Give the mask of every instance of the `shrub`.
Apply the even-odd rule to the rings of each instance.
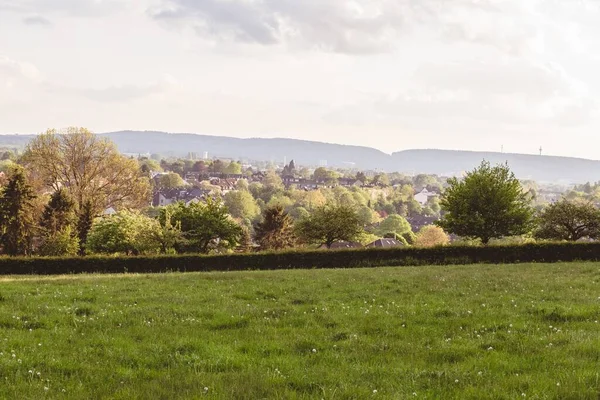
[[[511,246],[489,246],[485,247],[451,246],[428,248],[401,248],[383,249],[379,248],[348,250],[320,251],[297,251],[274,253],[258,253],[215,255],[164,255],[129,257],[108,257],[104,256],[45,258],[10,257],[0,258],[0,274],[57,274],[80,273],[155,273],[173,271],[227,271],[293,269],[374,267],[416,265],[436,265],[490,263],[494,264],[528,262],[600,261],[600,243],[594,243],[542,243]]]
[[[78,254],[79,250],[79,238],[73,234],[72,227],[68,226],[67,227],[46,237],[43,244],[41,246],[38,251],[41,256],[74,256]]]
[[[433,225],[429,225],[421,228],[416,236],[415,245],[419,247],[428,247],[443,246],[449,244],[449,238],[442,228]]]

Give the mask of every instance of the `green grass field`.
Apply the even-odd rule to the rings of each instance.
[[[575,264],[397,268],[144,275],[98,275],[55,277],[0,277],[0,398],[13,399],[67,398],[72,399],[182,399],[205,398],[234,399],[517,399],[600,399],[600,263]]]

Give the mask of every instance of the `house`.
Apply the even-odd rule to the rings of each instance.
[[[196,188],[186,189],[177,188],[173,189],[164,189],[154,193],[152,204],[155,207],[165,206],[177,202],[182,201],[188,205],[195,202],[204,201],[212,195],[212,191],[204,189]]]
[[[340,241],[336,241],[338,242],[334,242],[331,246],[330,249],[344,249],[359,248],[363,248],[362,244],[356,242]],[[324,244],[319,247],[319,249],[327,249],[327,246]]]
[[[406,218],[410,225],[413,232],[418,232],[422,227],[430,225],[433,225],[435,221],[436,221],[440,218],[429,216],[425,216],[417,215],[419,216],[409,217]]]
[[[366,246],[368,248],[388,248],[401,247],[405,245],[401,242],[395,239],[387,238],[383,238],[375,241],[371,243]]]
[[[414,196],[414,199],[422,205],[426,205],[430,197],[434,197],[439,195],[438,194],[434,192],[430,192],[425,187],[423,190]]]

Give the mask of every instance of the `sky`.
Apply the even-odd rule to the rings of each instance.
[[[600,0],[111,0],[0,0],[0,133],[38,133],[47,129],[81,125],[99,133],[120,130],[151,130],[245,137],[285,137],[374,147],[389,153],[410,148],[433,148],[538,153],[541,145],[544,154],[600,159]]]

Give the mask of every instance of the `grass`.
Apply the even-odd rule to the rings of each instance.
[[[226,399],[367,399],[371,398],[408,399],[599,399],[600,388],[600,263],[398,268],[141,275],[93,275],[50,277],[0,277],[0,398],[39,399],[177,399],[211,398]]]

